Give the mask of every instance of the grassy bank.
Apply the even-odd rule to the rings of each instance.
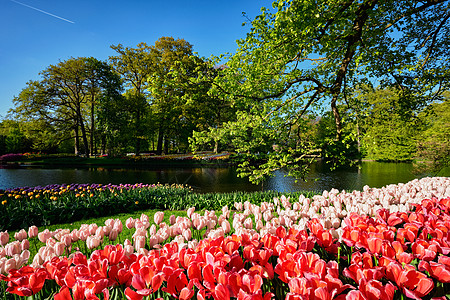
[[[179,167],[228,166],[233,164],[233,159],[231,154],[227,152],[216,154],[212,152],[203,152],[195,155],[191,154],[179,154],[157,155],[150,154],[134,155],[129,155],[121,157],[109,157],[105,156],[99,157],[85,157],[68,154],[43,155],[41,154],[8,154],[0,157],[0,163],[4,165],[17,166],[23,165],[49,167],[130,167],[134,168],[139,167]]]

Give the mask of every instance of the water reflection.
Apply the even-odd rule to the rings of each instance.
[[[193,187],[196,191],[205,192],[256,191],[263,189],[285,192],[302,190],[317,191],[329,190],[333,188],[349,190],[361,190],[365,184],[374,187],[380,187],[390,184],[409,181],[420,176],[412,174],[412,165],[405,163],[390,163],[364,162],[359,166],[338,170],[331,172],[327,167],[320,163],[315,164],[307,177],[307,181],[296,181],[292,178],[283,176],[287,173],[281,170],[274,173],[275,176],[266,181],[263,185],[253,185],[247,179],[237,177],[235,169],[231,168],[176,168],[154,169],[98,168],[66,168],[52,169],[30,168],[0,169],[0,189],[29,186],[42,186],[50,184],[89,183],[115,184],[126,183],[152,183],[187,184]],[[445,174],[441,176],[450,176],[450,174]]]

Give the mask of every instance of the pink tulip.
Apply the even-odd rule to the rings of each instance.
[[[0,274],[8,274],[5,271],[5,262],[6,264],[7,258],[5,257],[0,257]]]
[[[105,225],[108,226],[113,227],[115,222],[115,220],[113,219],[108,219],[105,221]]]
[[[187,241],[191,240],[192,236],[192,232],[191,232],[190,228],[187,229],[182,232],[182,234],[183,238]]]
[[[152,248],[156,245],[158,244],[158,238],[155,236],[151,236],[148,240],[149,247]]]
[[[152,224],[149,230],[150,235],[152,236],[156,234],[157,230],[155,224]]]
[[[11,258],[7,260],[6,261],[4,265],[4,271],[6,275],[9,271],[9,270],[13,269],[17,269],[17,267],[16,260],[13,258]]]
[[[227,234],[231,231],[231,227],[229,222],[227,221],[229,220],[224,220],[221,224],[221,226],[225,234]]]
[[[32,226],[30,226],[28,230],[28,236],[31,238],[37,237],[38,233],[38,227],[34,225]]]
[[[55,245],[56,241],[53,237],[49,237],[46,241],[46,246],[49,246],[53,247]]]
[[[7,231],[3,232],[0,232],[0,245],[4,246],[5,245],[9,242],[9,235]]]
[[[253,227],[252,219],[250,218],[246,218],[243,224],[243,226],[247,229],[252,229]]]
[[[110,231],[109,236],[109,240],[111,241],[115,241],[117,239],[118,235],[118,230],[114,228]]]
[[[38,232],[38,237],[39,241],[41,241],[43,243],[47,242],[46,241],[51,235],[48,229],[45,229],[45,230],[39,233]]]
[[[78,233],[78,229],[75,229],[73,230],[72,231],[70,234],[72,243],[73,242],[77,242],[79,240]]]
[[[55,252],[57,256],[59,256],[63,255],[64,252],[66,247],[63,242],[57,242],[54,246]]]
[[[131,253],[132,255],[134,251],[134,247],[131,245],[128,245],[124,246],[124,254],[127,256],[131,255]]]
[[[88,226],[88,227],[90,235],[94,235],[95,234],[97,229],[98,229],[98,225],[94,223],[93,223]]]
[[[149,224],[150,220],[149,216],[145,214],[141,214],[140,218],[139,218],[141,222],[146,223],[144,222],[148,222]]]
[[[116,229],[119,235],[123,230],[123,224],[121,220],[120,219],[116,219],[113,226],[113,229]]]
[[[156,212],[154,216],[154,221],[156,225],[157,223],[157,225],[161,223],[164,218],[164,212]]]
[[[99,228],[98,226],[95,232],[95,235],[101,237],[102,239],[105,235],[104,227],[103,226],[99,226]]]
[[[109,235],[110,231],[112,230],[112,226],[106,225],[104,226],[103,227],[103,231],[105,236]]]
[[[192,214],[194,213],[195,209],[195,207],[190,207],[187,211],[187,216],[190,218],[192,218]]]
[[[204,228],[207,224],[206,220],[202,217],[201,217],[194,219],[193,222],[194,227],[198,230],[200,230]]]
[[[29,240],[27,239],[23,240],[22,239],[21,246],[21,251],[28,250],[30,246]]]
[[[134,247],[136,251],[137,251],[142,248],[145,248],[145,244],[146,240],[145,236],[137,236],[134,240]]]
[[[209,229],[213,229],[216,225],[217,224],[216,220],[212,219],[208,219],[207,222],[207,228]]]
[[[90,235],[90,233],[88,229],[82,229],[84,230],[79,230],[77,234],[79,239],[83,241],[86,241],[87,239]]]
[[[71,245],[72,243],[72,236],[71,234],[67,234],[61,237],[61,242],[67,247]]]
[[[86,239],[86,244],[88,248],[88,249],[92,249],[96,248],[100,245],[101,241],[101,237],[97,236],[88,236],[87,241]]]
[[[171,215],[169,219],[169,221],[171,225],[175,224],[176,219],[175,215]]]
[[[136,229],[141,228],[145,228],[145,226],[143,222],[139,219],[136,219],[134,223],[134,228]]]
[[[11,257],[15,255],[15,254],[19,254],[21,251],[21,243],[17,241],[15,241],[8,243],[5,247],[5,251],[7,256]]]
[[[44,263],[44,259],[42,257],[38,252],[34,257],[33,259],[32,266],[36,268],[40,266]]]
[[[16,240],[21,241],[27,238],[27,232],[23,229],[21,229],[21,230],[15,233],[14,236]]]
[[[130,229],[134,227],[135,225],[135,219],[131,217],[130,217],[126,220],[126,224],[125,222],[127,228]]]

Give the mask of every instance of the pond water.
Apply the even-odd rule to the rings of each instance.
[[[0,169],[0,189],[30,186],[43,186],[51,184],[89,183],[113,184],[128,183],[170,183],[187,184],[193,187],[196,192],[221,192],[244,191],[275,190],[282,192],[287,192],[303,190],[314,191],[329,190],[333,188],[349,190],[361,190],[365,184],[371,187],[381,187],[389,184],[404,183],[416,178],[427,176],[428,174],[417,175],[412,173],[412,165],[407,163],[395,163],[363,162],[358,166],[335,171],[330,171],[327,167],[320,163],[313,165],[311,172],[308,176],[306,182],[300,180],[296,183],[294,178],[285,177],[285,172],[278,171],[262,185],[253,185],[246,179],[237,177],[235,168],[175,168],[153,169],[97,168],[45,168],[25,167]],[[449,172],[444,172],[441,176],[450,176]]]

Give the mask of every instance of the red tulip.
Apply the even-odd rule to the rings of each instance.
[[[55,294],[54,299],[55,300],[73,300],[71,295],[70,292],[69,288],[67,286],[63,286],[57,294]]]
[[[230,298],[230,293],[227,287],[220,283],[215,287],[213,294],[214,295],[214,299],[221,300],[229,300]]]
[[[439,282],[450,283],[450,267],[444,264],[438,263],[431,261],[428,263],[430,264],[431,276],[437,279],[438,279]]]

